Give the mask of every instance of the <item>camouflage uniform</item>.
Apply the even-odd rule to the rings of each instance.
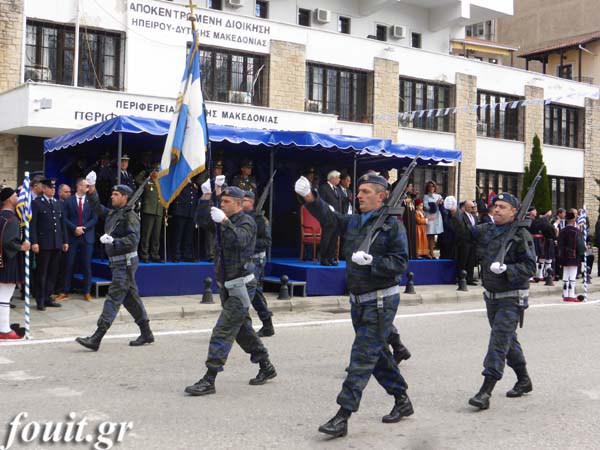
[[[387,392],[397,398],[406,394],[407,385],[390,353],[387,343],[400,300],[398,293],[383,297],[383,311],[380,319],[376,300],[358,303],[355,296],[398,286],[399,277],[407,268],[408,255],[406,234],[403,225],[391,216],[386,221],[387,229],[381,231],[369,250],[373,258],[372,264],[361,266],[351,261],[352,253],[358,249],[369,229],[378,216],[378,211],[361,215],[351,215],[332,212],[324,201],[318,197],[314,202],[306,203],[306,207],[319,221],[322,225],[336,228],[345,239],[343,250],[346,261],[346,285],[351,294],[351,314],[355,335],[347,376],[336,402],[343,408],[353,412],[358,410],[363,391],[372,374]]]
[[[108,329],[116,317],[122,304],[132,316],[138,326],[148,321],[148,317],[144,306],[138,292],[135,276],[139,261],[137,254],[137,250],[140,239],[140,220],[134,211],[130,209],[109,209],[100,204],[98,195],[95,190],[88,198],[92,208],[100,218],[105,220],[105,232],[114,238],[114,243],[105,245],[105,249],[110,261],[109,265],[112,272],[112,279],[104,305],[103,310],[97,324],[99,328]]]
[[[483,375],[498,380],[502,379],[505,363],[517,371],[525,367],[526,363],[522,348],[518,340],[516,331],[519,320],[520,311],[522,307],[527,307],[527,291],[529,287],[529,279],[536,273],[536,257],[533,239],[525,227],[519,228],[505,258],[506,270],[503,274],[495,274],[490,269],[491,264],[495,261],[504,240],[504,236],[512,224],[496,225],[488,223],[477,226],[477,252],[482,270],[483,287],[487,290],[484,294],[488,318],[491,328],[491,332],[488,349],[484,362]],[[520,306],[520,299],[517,291],[521,291],[521,301],[524,305]]]
[[[246,213],[256,222],[257,230],[256,243],[252,260],[254,267],[254,273],[257,285],[255,293],[252,298],[252,305],[257,312],[260,320],[263,322],[272,317],[273,313],[269,309],[263,293],[263,281],[266,258],[266,252],[270,245],[272,240],[270,223],[262,211],[258,213],[255,209]]]
[[[256,225],[253,219],[242,211],[228,218],[221,226],[221,251],[215,251],[215,272],[217,277],[223,309],[212,332],[206,364],[209,371],[218,372],[222,371],[235,340],[245,352],[251,355],[251,360],[254,364],[268,359],[268,353],[253,328],[249,312],[249,304],[245,304],[244,300],[235,296],[230,296],[228,292],[224,287],[224,281],[245,277],[252,274],[251,260],[256,240]],[[205,199],[198,202],[197,219],[199,226],[206,228],[214,227],[210,214],[211,203]],[[256,288],[256,280],[252,279],[246,286],[249,298],[253,299]]]

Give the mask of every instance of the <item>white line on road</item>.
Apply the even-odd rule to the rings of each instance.
[[[1,357],[0,358],[0,364],[9,364],[13,363],[13,361],[7,358]]]
[[[396,319],[457,315],[486,312],[485,308],[479,308],[477,309],[472,309],[441,311],[423,313],[403,314],[396,315]],[[326,320],[284,323],[277,324],[277,328],[292,328],[301,327],[322,326],[351,323],[351,319],[337,319],[333,320]],[[60,338],[33,340],[23,340],[0,343],[0,347],[13,346],[19,346],[73,342],[75,337]],[[582,307],[599,304],[600,300],[595,300],[579,303],[554,303],[530,305],[529,308],[574,307]],[[164,331],[152,333],[156,336],[193,335],[194,334],[207,334],[213,332],[211,327],[206,329]],[[118,339],[135,338],[140,334],[129,334],[108,335],[103,339]],[[261,328],[257,325],[256,329]]]

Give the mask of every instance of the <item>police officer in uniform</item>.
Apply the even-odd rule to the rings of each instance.
[[[258,211],[254,208],[255,200],[255,194],[249,190],[244,193],[243,208],[244,212],[254,219],[257,227],[256,243],[252,260],[254,264],[254,273],[257,283],[255,295],[252,301],[252,305],[257,312],[263,326],[258,332],[258,337],[267,337],[271,336],[275,333],[272,321],[273,314],[269,309],[263,293],[263,281],[266,258],[266,253],[272,242],[270,224],[263,211]]]
[[[164,218],[164,208],[159,199],[157,185],[158,170],[153,171],[149,180],[144,189],[143,200],[141,212],[141,234],[140,257],[141,262],[148,263],[150,259],[154,262],[162,262],[159,255],[161,231]]]
[[[50,296],[53,291],[56,281],[62,253],[68,251],[67,232],[62,205],[54,197],[56,184],[54,179],[43,179],[42,184],[42,194],[32,202],[32,219],[30,224],[31,242],[31,251],[36,254],[37,267],[36,272],[37,285],[36,292],[37,310],[43,310],[47,307],[61,307],[60,303],[51,300]]]
[[[198,198],[198,192],[197,185],[192,182],[188,182],[178,196],[174,200],[169,209],[169,213],[170,219],[169,224],[171,228],[172,258],[173,262],[180,262],[183,255],[184,261],[194,261],[193,246],[194,218],[196,214],[196,209]]]
[[[112,209],[102,206],[95,190],[96,176],[95,172],[91,172],[86,178],[90,186],[88,193],[90,205],[97,215],[105,220],[105,234],[100,237],[100,242],[105,245],[105,250],[109,258],[109,263],[112,273],[112,279],[104,305],[103,310],[97,322],[97,329],[91,337],[77,337],[76,342],[90,350],[97,351],[103,338],[115,319],[122,304],[133,317],[141,332],[140,336],[128,345],[133,346],[140,346],[154,342],[154,337],[149,325],[149,321],[145,308],[139,295],[135,275],[139,263],[137,251],[140,238],[140,220],[136,213],[126,204],[133,193],[130,187],[123,185],[117,185],[113,187],[111,197]]]
[[[222,371],[235,340],[246,353],[250,354],[251,362],[260,364],[260,369],[256,377],[250,380],[250,385],[263,385],[278,374],[269,359],[268,352],[254,330],[249,313],[249,308],[256,289],[256,283],[251,262],[256,240],[256,225],[253,219],[242,211],[243,191],[235,187],[227,187],[222,191],[220,209],[211,205],[210,179],[201,186],[203,194],[198,207],[197,222],[204,228],[217,225],[220,229],[222,248],[216,249],[215,270],[221,295],[222,311],[212,332],[206,363],[207,372],[198,382],[185,388],[185,392],[193,396],[201,396],[215,393],[215,379],[218,373]]]
[[[358,410],[363,391],[372,374],[387,392],[395,397],[395,403],[390,413],[382,418],[383,423],[393,423],[413,414],[413,407],[406,393],[407,386],[389,350],[387,342],[400,300],[398,280],[407,267],[408,259],[408,246],[404,227],[396,218],[389,216],[385,223],[387,228],[381,231],[370,247],[370,255],[358,250],[368,231],[377,219],[387,194],[388,182],[377,174],[367,174],[359,178],[357,199],[362,213],[350,215],[333,212],[311,187],[310,181],[302,176],[295,184],[295,192],[305,199],[307,209],[318,219],[322,226],[335,227],[345,238],[343,253],[347,259],[346,286],[350,292],[351,314],[355,335],[347,377],[337,398],[340,409],[334,417],[319,428],[320,432],[336,437],[347,435],[347,422],[350,415]]]
[[[525,359],[521,345],[518,340],[516,331],[522,309],[527,308],[529,280],[536,272],[536,256],[532,237],[525,226],[519,228],[509,246],[503,264],[495,260],[503,244],[504,238],[516,216],[519,205],[518,199],[509,193],[502,193],[496,196],[492,206],[494,223],[481,224],[476,228],[477,253],[481,266],[481,274],[488,319],[491,329],[488,351],[484,360],[484,381],[478,393],[469,400],[469,404],[483,410],[489,408],[491,394],[496,382],[502,378],[506,362],[517,374],[517,382],[511,390],[506,393],[507,397],[519,397],[532,390],[532,383],[527,371]]]
[[[235,176],[234,177],[231,185],[239,188],[244,191],[256,192],[257,187],[255,178],[252,174],[252,170],[253,166],[252,161],[248,160],[243,160],[241,167],[241,173]]]
[[[127,154],[123,154],[121,158],[120,164],[120,168],[115,168],[112,173],[112,186],[117,185],[119,181],[119,170],[120,172],[120,184],[128,186],[133,192],[136,188],[136,184],[134,178],[128,170],[130,158]]]

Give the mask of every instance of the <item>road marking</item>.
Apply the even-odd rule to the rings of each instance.
[[[11,364],[15,362],[7,358],[1,357],[0,358],[0,364]]]
[[[441,311],[421,313],[403,314],[396,315],[395,319],[400,319],[457,315],[486,312],[485,308],[472,309]],[[22,340],[0,343],[0,347],[36,345],[46,344],[67,343],[74,342],[76,337],[66,337],[62,338]],[[332,320],[325,320],[298,322],[293,322],[277,324],[277,328],[290,328],[322,326],[351,323],[351,319],[336,319]],[[530,305],[530,309],[561,307],[576,308],[599,304],[600,300],[593,300],[580,303],[554,303]],[[207,334],[212,332],[212,328],[205,328],[207,329],[165,331],[153,332],[154,336],[173,336],[184,335]],[[139,333],[128,334],[106,335],[103,340],[126,339],[139,337]],[[255,329],[259,329],[261,327],[256,325]]]
[[[25,371],[14,371],[10,372],[0,374],[0,380],[11,381],[22,381],[42,379],[46,377],[42,376],[38,376],[30,375]]]
[[[67,387],[55,387],[57,388],[47,389],[46,388],[45,392],[53,396],[58,397],[73,397],[80,396],[84,393],[83,392],[74,390]]]

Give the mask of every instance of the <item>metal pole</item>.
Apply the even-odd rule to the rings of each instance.
[[[78,86],[78,78],[79,56],[78,58],[79,53],[80,41],[79,35],[80,29],[80,14],[81,10],[80,5],[80,0],[77,0],[77,8],[75,30],[74,54],[73,63],[73,86]]]
[[[273,204],[274,184],[274,180],[272,184],[271,182],[269,197],[269,219],[271,223],[271,231],[273,228]],[[275,149],[271,148],[270,154],[270,158],[269,179],[273,175],[274,169],[274,165]],[[268,260],[271,260],[271,246],[269,246],[267,253]]]
[[[461,163],[459,160],[458,164],[458,168],[457,173],[458,171],[457,178],[457,194],[456,192],[457,204],[461,203],[460,202],[460,198],[461,178]]]
[[[29,250],[25,252],[25,339],[31,339],[30,326],[30,256],[31,254]],[[29,176],[29,172],[26,170],[25,175],[24,187],[26,191],[27,199],[26,213],[23,219],[25,223],[24,232],[25,241],[30,241],[29,217],[27,215],[30,209],[31,201],[31,197]]]
[[[122,148],[122,133],[118,133],[118,144],[117,165],[117,184],[121,184],[121,168]]]
[[[354,160],[353,163],[353,190],[352,209],[353,214],[356,210],[356,198],[357,194],[356,190],[357,182],[357,157],[355,153],[353,155]]]

